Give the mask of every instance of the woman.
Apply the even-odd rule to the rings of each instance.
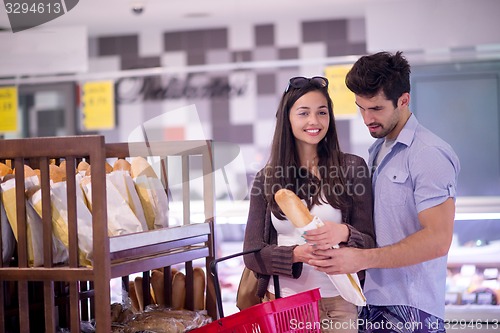
[[[321,295],[320,305],[321,321],[322,332],[356,332],[357,307],[344,300],[326,275],[306,263],[310,260],[320,258],[314,254],[314,249],[325,249],[336,245],[368,248],[374,246],[374,231],[372,219],[372,195],[369,171],[365,162],[361,157],[341,152],[338,141],[333,112],[333,104],[328,92],[328,79],[321,77],[293,77],[290,81],[281,99],[276,115],[277,119],[269,161],[265,167],[257,173],[252,189],[243,250],[261,249],[254,254],[244,255],[245,265],[258,275],[258,296],[265,299],[273,299],[274,289],[273,275],[278,275],[281,295],[286,296],[319,287]],[[274,195],[280,188],[287,188],[293,191],[306,203],[312,214],[318,216],[325,223],[324,227],[309,231],[304,235],[298,235],[296,230],[280,210],[274,199]],[[343,326],[346,330],[337,330]]]

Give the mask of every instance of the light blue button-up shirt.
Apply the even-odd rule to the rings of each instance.
[[[382,247],[396,243],[421,229],[418,213],[426,209],[439,205],[451,197],[455,199],[457,178],[460,169],[458,157],[449,144],[419,124],[415,116],[411,115],[391,149],[373,172],[372,181],[374,193],[374,218],[377,246]],[[409,305],[444,319],[446,267],[447,256],[410,266],[390,269],[368,269],[364,289],[368,305]],[[369,149],[369,166],[373,167],[375,158],[384,140],[379,138]]]

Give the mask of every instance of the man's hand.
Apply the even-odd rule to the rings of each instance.
[[[328,258],[320,254],[315,254],[315,247],[310,245],[306,243],[306,244],[299,245],[294,248],[293,253],[293,262],[300,262],[307,263],[311,260],[317,260],[326,259]]]
[[[323,259],[310,259],[307,263],[314,267],[319,271],[324,272],[330,275],[352,273],[356,273],[366,268],[365,262],[368,258],[368,250],[364,250],[350,247],[343,247],[338,249],[318,250],[313,251],[315,255],[323,257]]]

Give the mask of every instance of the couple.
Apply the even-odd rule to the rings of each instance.
[[[347,87],[354,92],[356,104],[371,135],[377,139],[369,150],[369,168],[361,157],[341,152],[339,146],[331,99],[328,94],[328,80],[322,77],[304,78],[291,78],[278,107],[276,126],[268,164],[255,177],[250,199],[249,215],[245,233],[244,250],[262,248],[259,252],[244,256],[245,265],[258,275],[258,297],[271,299],[275,291],[272,275],[279,275],[281,295],[286,296],[319,287],[321,295],[320,306],[322,332],[357,332],[359,327],[359,332],[391,332],[410,327],[406,332],[444,332],[444,305],[446,270],[446,255],[451,244],[455,209],[456,185],[459,168],[458,158],[450,146],[421,125],[410,111],[410,66],[401,53],[382,52],[359,58],[346,77]],[[281,188],[291,189],[305,202],[311,213],[326,223],[323,227],[299,235],[278,207],[273,194]],[[360,309],[358,321],[358,308],[343,299],[326,275],[346,273],[359,273],[368,305]]]

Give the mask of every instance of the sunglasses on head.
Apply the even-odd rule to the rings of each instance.
[[[328,87],[328,80],[324,77],[319,76],[315,76],[311,78],[301,77],[294,77],[290,79],[285,91],[286,94],[289,90],[291,88],[299,89],[304,87],[308,85],[311,85],[318,88],[324,88]]]

